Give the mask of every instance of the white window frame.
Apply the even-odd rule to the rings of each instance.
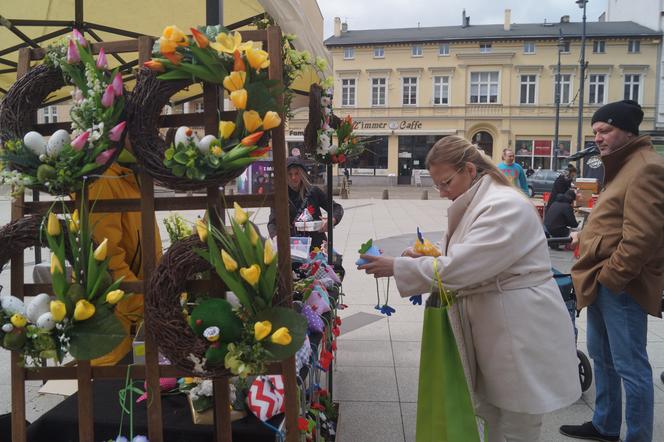
[[[384,48],[383,46],[378,46],[373,48],[373,58],[381,58],[381,59],[385,57]]]
[[[480,53],[491,53],[492,51],[492,43],[480,43],[479,45],[479,49]]]
[[[571,53],[571,43],[569,40],[565,40],[562,44],[563,44],[563,48],[561,50],[561,54],[567,54]]]
[[[194,112],[199,113],[205,112],[204,111],[204,103],[200,101],[199,102],[195,102],[194,107]]]
[[[640,45],[641,41],[638,39],[632,39],[628,40],[628,53],[633,54],[640,53]]]
[[[370,86],[369,91],[370,89],[369,103],[371,107],[387,107],[388,99],[388,78],[383,76],[378,76],[374,77],[370,77],[369,80]],[[374,104],[374,88],[379,89],[382,87],[384,89],[383,104]],[[385,84],[381,85],[375,85],[373,82],[377,80],[383,80]]]
[[[411,46],[411,57],[423,57],[423,48],[421,44],[415,44]]]
[[[501,104],[501,72],[497,70],[495,71],[473,71],[469,72],[469,82],[468,80],[469,88],[467,98],[467,103],[472,105],[479,104]],[[481,96],[479,88],[482,86],[481,79],[476,83],[478,87],[478,102],[472,102],[473,75],[478,74],[478,80],[481,76],[481,74],[488,74],[488,79],[486,84],[488,92],[486,102],[480,102]],[[494,83],[497,87],[496,102],[490,102],[491,94],[491,87]],[[497,79],[495,82],[491,80],[491,74],[493,74],[497,74]]]
[[[350,60],[356,58],[354,57],[355,53],[355,48],[353,47],[344,47],[343,51],[343,59],[346,60]]]
[[[524,44],[523,49],[523,53],[527,55],[531,55],[536,53],[536,47],[535,42],[527,41]]]
[[[57,106],[53,105],[51,105],[43,108],[43,121],[45,124],[52,123],[57,123],[58,121],[58,117]]]
[[[433,106],[449,106],[451,101],[451,75],[434,75],[432,78],[432,102]],[[447,89],[447,103],[436,103],[437,93],[435,92],[440,88],[441,95],[441,102],[443,97],[443,90]]]
[[[601,54],[606,53],[606,40],[593,40],[593,53],[597,54]]]
[[[450,54],[450,48],[449,43],[442,43],[439,45],[438,52],[438,56],[449,56]]]
[[[519,105],[536,105],[538,101],[538,75],[533,73],[523,73],[519,75]],[[532,97],[530,95],[530,88],[527,88],[526,96],[526,100],[524,103],[522,92],[522,87],[524,83],[524,77],[528,77],[526,82],[527,86],[533,86]],[[532,83],[530,77],[534,77],[534,81],[533,79]]]
[[[623,99],[629,99],[639,102],[637,103],[642,103],[643,81],[643,74],[636,72],[633,72],[624,74],[623,91]],[[624,96],[625,88],[626,86],[630,86],[630,96],[628,97]],[[637,90],[636,96],[635,98],[633,91],[635,85],[638,89]],[[638,81],[634,82],[633,79],[634,75],[638,77]],[[628,77],[630,81],[628,83]]]
[[[588,81],[587,104],[592,105],[602,105],[607,103],[608,83],[609,75],[606,73],[591,73],[588,77]],[[596,81],[600,75],[603,77],[603,93],[600,101],[591,102],[591,91],[594,86],[595,89],[595,95],[597,101],[597,93],[596,93],[600,83]],[[596,77],[594,83],[593,81],[593,77]]]
[[[401,77],[401,103],[402,107],[410,107],[417,106],[419,101],[419,76],[412,76],[408,75],[410,76],[405,76]],[[405,79],[415,79],[414,86],[415,88],[415,103],[405,103],[404,101],[406,84],[405,83]],[[410,88],[414,85],[409,84]]]
[[[560,72],[561,80],[561,85],[560,105],[570,104],[573,97],[574,91],[573,87],[574,85],[574,74],[567,72]],[[570,77],[568,83],[567,81],[568,87],[568,95],[567,100],[563,99],[565,98],[563,91],[564,91],[564,87],[566,83],[562,78],[566,76]],[[555,103],[556,81],[556,73],[554,73],[553,78],[553,89],[554,105]]]
[[[357,107],[357,89],[358,83],[357,78],[353,77],[347,78],[341,78],[341,107]],[[352,95],[346,93],[346,88],[349,88],[352,87],[353,94]],[[343,84],[346,82],[352,82],[352,86],[349,84]],[[351,96],[352,98],[352,104],[350,101]],[[344,102],[348,99],[348,102]]]

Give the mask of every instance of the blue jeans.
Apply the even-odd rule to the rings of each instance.
[[[631,296],[624,292],[617,294],[600,285],[597,298],[588,309],[588,329],[587,336],[589,353],[594,363],[596,394],[595,409],[592,423],[599,432],[607,436],[619,436],[622,419],[622,401],[621,380],[626,394],[626,413],[627,433],[625,442],[652,442],[653,427],[654,391],[652,373],[646,350],[647,336],[647,315]]]

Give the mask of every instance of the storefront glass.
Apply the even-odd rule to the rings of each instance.
[[[399,143],[399,159],[410,159],[410,169],[424,169],[426,168],[425,164],[426,156],[431,148],[441,137],[433,135],[429,135],[425,136],[399,136],[398,145]]]
[[[350,172],[353,175],[377,175],[376,170],[386,170],[388,166],[388,136],[374,136],[364,138],[365,146],[365,151],[359,156],[348,161],[347,166],[351,169]]]
[[[567,162],[567,158],[570,154],[570,140],[559,140],[557,154],[557,162],[553,165],[553,139],[517,139],[515,146],[515,161],[519,164],[526,170],[531,168],[536,170],[539,169],[552,169],[552,164],[555,169],[559,169],[566,166]]]

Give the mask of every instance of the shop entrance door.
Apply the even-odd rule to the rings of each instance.
[[[399,155],[398,167],[399,167],[397,184],[402,185],[411,185],[412,169],[412,154],[409,152],[400,152]]]
[[[493,138],[491,134],[484,131],[480,131],[475,134],[472,138],[472,143],[477,145],[486,154],[491,158],[493,157]]]

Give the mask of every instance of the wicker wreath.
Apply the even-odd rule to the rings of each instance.
[[[41,64],[28,72],[14,83],[0,103],[0,144],[12,140],[21,139],[34,125],[33,118],[35,114],[50,94],[66,86],[62,72],[58,69],[45,64]],[[116,159],[121,149],[116,148],[114,154],[103,164],[88,174],[90,180],[94,175],[101,175]],[[42,185],[32,185],[28,187],[55,195],[67,195],[78,189],[48,189]],[[12,164],[12,168],[23,173],[28,173],[28,170],[22,169],[18,164]],[[124,137],[117,143],[111,143],[112,147],[122,147]]]
[[[214,367],[203,366],[204,373],[201,373],[200,361],[204,359],[209,342],[195,335],[193,330],[187,323],[182,313],[182,308],[180,304],[180,294],[186,291],[186,282],[195,275],[212,269],[211,265],[193,251],[196,247],[204,250],[205,246],[195,234],[187,239],[174,243],[162,257],[150,280],[149,288],[145,296],[145,316],[151,318],[151,326],[147,331],[155,342],[159,343],[160,352],[176,367],[199,376],[203,374],[214,376],[228,375],[229,371],[222,365]]]
[[[146,171],[162,186],[175,190],[185,191],[196,190],[212,186],[223,186],[243,173],[245,168],[229,170],[200,181],[192,180],[186,177],[177,177],[163,163],[166,149],[170,146],[160,135],[159,119],[163,108],[169,101],[172,95],[191,85],[191,81],[184,80],[178,81],[162,81],[157,78],[157,73],[146,68],[141,68],[138,73],[136,85],[126,106],[127,119],[129,123],[129,137],[137,160]]]
[[[29,215],[9,223],[0,229],[0,244],[4,245],[0,249],[0,272],[3,270],[5,265],[10,261],[12,257],[21,253],[26,249],[32,247],[48,247],[46,236],[41,234],[42,225],[44,218],[38,215]],[[65,252],[68,259],[72,256],[69,244],[66,241],[65,246],[66,250]],[[61,227],[65,230],[68,226],[61,220]]]

